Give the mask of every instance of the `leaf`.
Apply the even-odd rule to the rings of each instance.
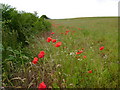
[[[14,54],[20,54],[20,52],[16,50],[14,50]]]
[[[13,49],[11,47],[7,47],[7,50],[13,52]]]
[[[9,55],[8,61],[9,60],[13,60],[15,57],[13,55]]]
[[[24,55],[25,56],[22,56],[23,59],[27,59],[28,61],[29,57],[28,57]]]

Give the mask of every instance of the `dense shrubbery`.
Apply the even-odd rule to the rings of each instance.
[[[13,73],[16,72],[17,72],[19,66],[20,67],[25,64],[24,63],[29,61],[32,56],[31,57],[30,53],[24,48],[29,45],[31,40],[33,39],[34,35],[40,32],[49,31],[51,27],[51,24],[42,17],[38,17],[36,12],[34,13],[29,13],[22,11],[18,11],[14,8],[9,5],[2,4],[3,8],[2,13],[2,48],[3,46],[2,55],[2,62],[3,80],[4,83],[3,84],[7,85],[7,82],[8,84],[10,78],[11,78]],[[10,85],[9,83],[8,86]]]
[[[32,36],[33,33],[37,31],[43,31],[51,29],[48,27],[50,27],[50,23],[44,20],[43,17],[39,18],[38,17],[36,13],[32,14],[34,13],[27,13],[23,11],[22,12],[18,12],[15,8],[11,8],[11,7],[7,5],[3,5],[2,18],[4,31],[8,33],[9,32],[13,32],[11,33],[16,32],[17,34],[17,36],[16,36],[18,43],[21,43],[21,41],[23,45],[27,43],[24,43],[29,40],[27,39],[31,36]]]

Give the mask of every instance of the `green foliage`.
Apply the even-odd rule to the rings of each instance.
[[[39,18],[34,24],[34,26],[33,31],[37,30],[38,31],[49,31],[51,27],[51,24],[47,21],[42,18]]]
[[[46,32],[50,30],[51,26],[51,24],[47,21],[38,17],[36,12],[32,13],[28,13],[23,11],[17,11],[16,9],[9,5],[2,4],[3,10],[2,8],[2,12],[0,8],[0,10],[2,13],[2,61],[3,69],[2,67],[3,75],[3,81],[5,86],[11,86],[12,84],[9,80],[13,77],[14,73],[16,73],[22,67],[24,67],[24,64],[28,62],[33,58],[32,54],[27,48],[26,50],[26,46],[29,46],[33,38],[37,33]]]
[[[28,38],[30,38],[35,31],[37,32],[38,30],[38,32],[43,31],[48,31],[50,27],[51,26],[49,22],[44,20],[45,19],[39,18],[38,17],[35,12],[34,14],[32,13],[27,13],[23,11],[20,12],[8,5],[4,5],[3,3],[2,17],[3,25],[4,30],[6,30],[6,29],[10,31],[11,33],[13,30],[16,31],[17,35],[16,39],[17,37],[18,41],[17,39],[18,43],[21,43],[22,41],[23,46],[29,43],[25,43],[29,41]]]

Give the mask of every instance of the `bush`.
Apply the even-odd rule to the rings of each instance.
[[[42,18],[39,18],[36,13],[29,13],[22,11],[18,11],[14,8],[9,5],[2,4],[3,8],[2,13],[2,47],[3,45],[2,52],[2,64],[3,80],[4,86],[9,85],[11,86],[12,84],[8,81],[13,77],[13,73],[18,71],[27,61],[28,63],[30,59],[31,61],[32,56],[28,49],[26,49],[26,46],[29,45],[30,41],[31,41],[33,36],[37,33],[49,31],[51,27],[51,24],[49,22]]]
[[[17,40],[18,38],[17,43],[22,43],[23,46],[28,44],[27,41],[28,43],[28,38],[30,38],[33,33],[38,31],[38,32],[42,31],[46,31],[50,30],[51,24],[47,21],[42,18],[38,18],[38,17],[35,12],[34,14],[32,13],[27,13],[23,11],[20,11],[22,12],[15,10],[17,9],[10,7],[12,6],[6,5],[3,4],[2,18],[3,24],[3,29],[5,30],[9,30],[9,32],[16,31],[17,35],[16,39],[17,37]],[[46,14],[45,16],[47,17]]]

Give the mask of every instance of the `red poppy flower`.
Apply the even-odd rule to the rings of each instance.
[[[44,51],[40,51],[40,53],[38,55],[39,58],[43,58],[45,54],[45,52]]]
[[[68,33],[65,33],[66,36]]]
[[[82,50],[78,49],[78,53],[79,52]]]
[[[88,56],[83,56],[83,58],[86,58]]]
[[[53,31],[51,34],[55,34]]]
[[[66,36],[68,33],[65,33]]]
[[[84,48],[81,49],[84,50]]]
[[[89,70],[88,73],[92,73],[92,70]]]
[[[52,40],[51,36],[50,38],[49,36],[46,41],[49,42]]]
[[[40,51],[40,55],[41,54],[45,55],[45,52],[44,51]]]
[[[67,33],[71,31],[69,30],[67,31],[65,32]]]
[[[54,24],[51,25],[54,26]]]
[[[78,51],[80,52],[76,52],[76,54],[80,54],[84,51]]]
[[[32,62],[32,63],[36,64],[38,62],[38,58],[36,56]]]
[[[80,30],[80,28],[77,29]]]
[[[62,42],[59,42],[55,44],[55,47],[57,47],[61,46]]]
[[[52,41],[53,43],[57,41],[56,39],[52,39]]]
[[[66,31],[65,35],[66,35],[71,31],[69,30],[67,31]]]
[[[103,46],[99,48],[99,50],[103,50],[105,48]]]
[[[80,51],[81,54],[83,51]]]
[[[45,90],[46,86],[44,82],[43,82],[39,84],[38,89],[39,90]]]

